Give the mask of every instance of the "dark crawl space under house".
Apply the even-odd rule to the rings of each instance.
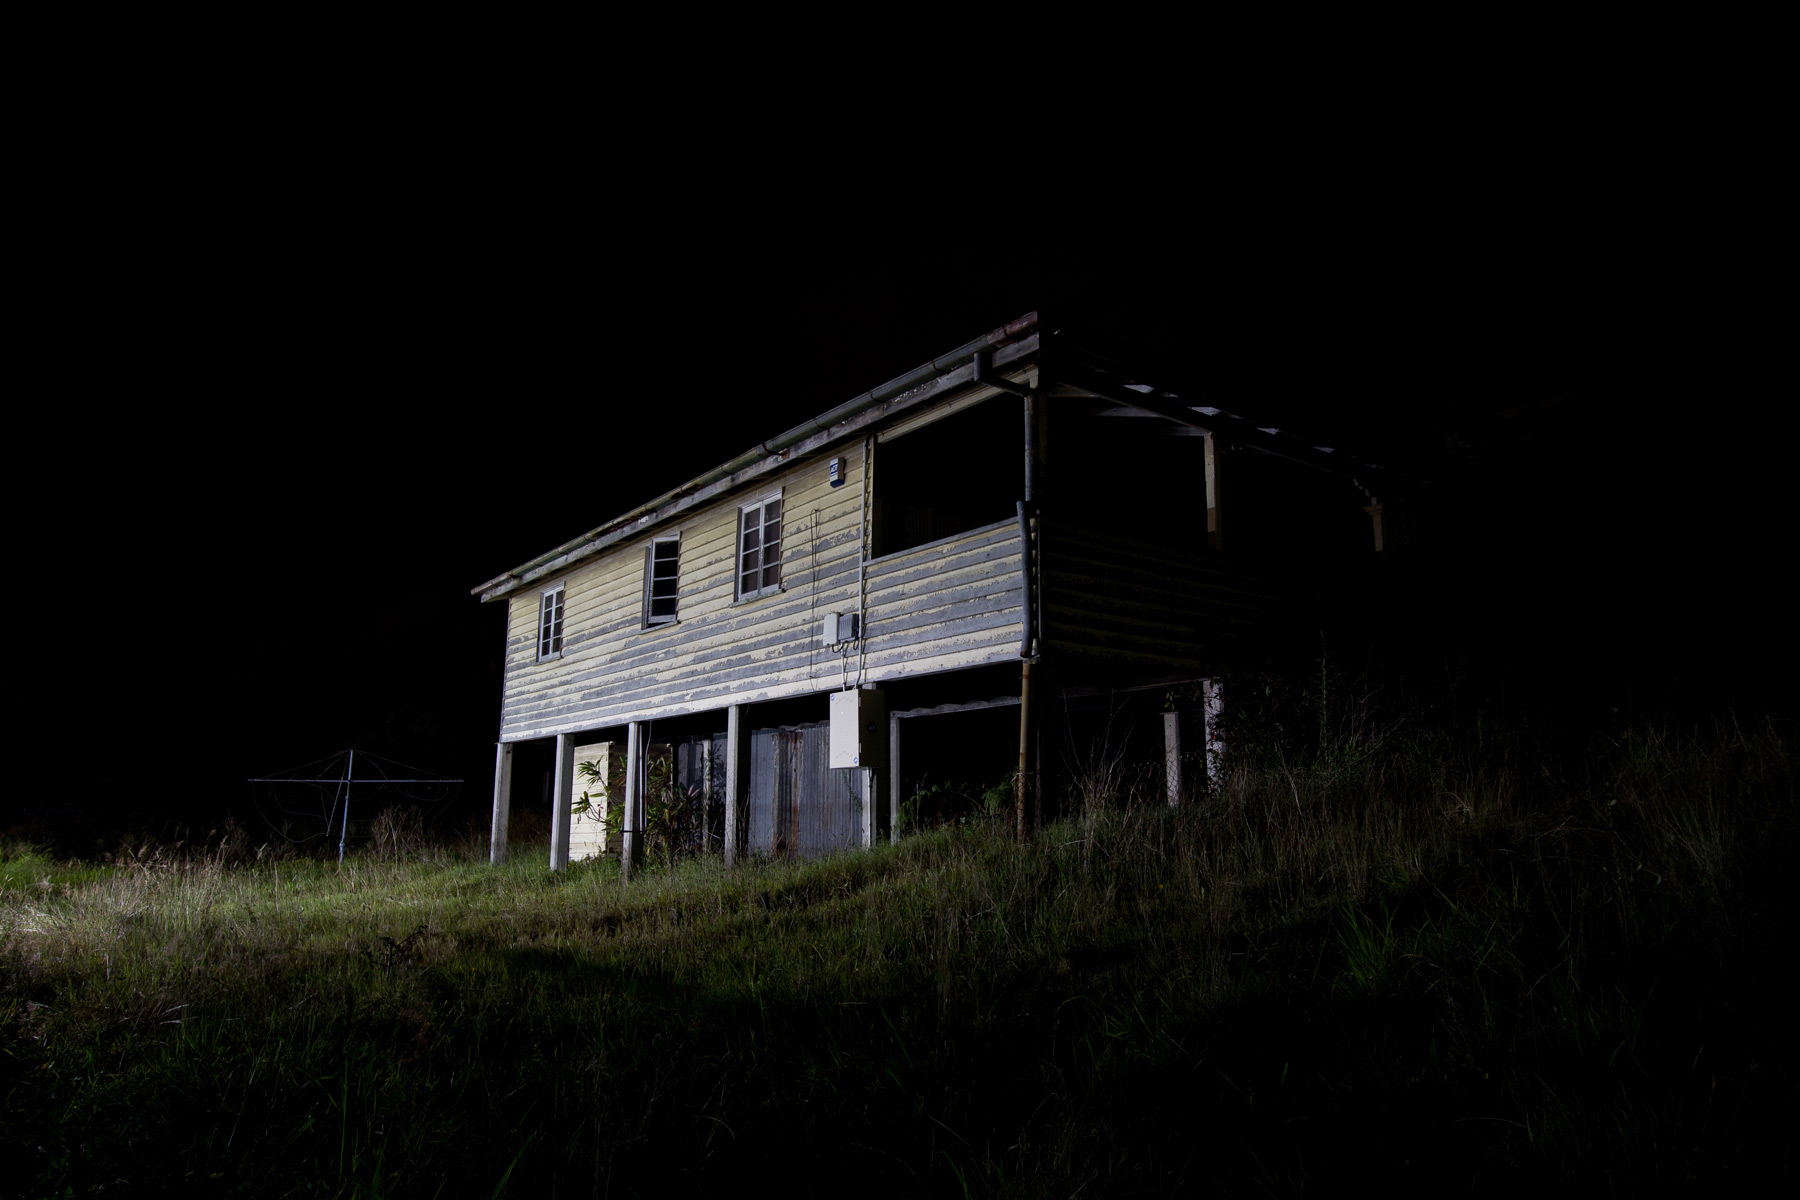
[[[1101,741],[1137,755],[1172,803],[1205,778],[1219,671],[1284,640],[1316,638],[1317,580],[1394,552],[1396,509],[1382,470],[1171,390],[1059,338],[1031,313],[919,366],[474,589],[482,601],[508,605],[507,637],[492,824],[492,860],[504,858],[515,774],[551,808],[552,869],[598,854],[642,855],[646,782],[658,771],[702,812],[699,837],[726,856],[814,856],[900,836],[903,801],[959,771],[1013,779],[1000,810],[1025,831],[1056,807],[1058,770]],[[1121,697],[1154,697],[1120,727]],[[536,772],[514,769],[535,753]]]

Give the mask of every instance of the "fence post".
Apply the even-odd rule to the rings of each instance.
[[[1179,712],[1164,712],[1163,717],[1163,728],[1165,759],[1166,793],[1167,805],[1175,808],[1180,803],[1182,780],[1180,718]]]

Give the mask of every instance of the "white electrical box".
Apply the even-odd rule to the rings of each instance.
[[[820,633],[822,644],[828,647],[856,640],[859,635],[859,615],[854,613],[844,614],[832,612],[825,614],[822,620]]]
[[[842,486],[846,481],[844,466],[844,459],[840,457],[834,457],[829,462],[829,485],[834,488]]]
[[[879,690],[856,689],[831,693],[829,766],[833,768],[876,768],[885,766],[888,737],[885,694]]]

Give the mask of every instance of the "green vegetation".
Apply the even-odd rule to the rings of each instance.
[[[725,872],[709,858],[654,865],[628,887],[609,862],[548,876],[542,847],[521,845],[498,871],[471,845],[365,855],[344,864],[274,857],[229,838],[175,850],[129,846],[109,864],[60,864],[17,846],[0,863],[0,1086],[5,1096],[1,1190],[30,1197],[164,1189],[186,1195],[456,1196],[723,1191],[763,1175],[803,1193],[1070,1195],[1341,1192],[1351,1180],[1487,1191],[1521,1181],[1585,1179],[1615,1189],[1786,1172],[1800,1079],[1785,995],[1797,795],[1794,747],[1772,728],[1702,737],[1635,730],[1591,752],[1551,756],[1526,737],[1418,737],[1240,770],[1220,791],[1176,812],[1128,794],[1098,771],[1076,788],[1078,814],[1023,846],[979,820],[868,853]]]

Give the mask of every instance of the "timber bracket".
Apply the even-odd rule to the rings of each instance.
[[[1028,398],[1035,395],[1035,389],[1030,386],[1014,382],[995,373],[993,367],[991,350],[981,349],[974,352],[972,378],[973,382],[1002,391]]]

